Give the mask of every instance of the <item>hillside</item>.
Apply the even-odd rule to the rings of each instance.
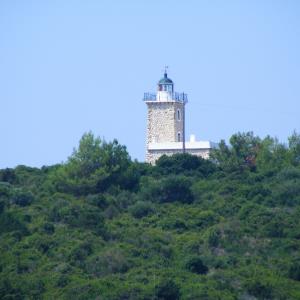
[[[300,136],[294,132],[286,146],[269,137],[262,139],[250,133],[239,133],[232,136],[228,145],[222,140],[219,149],[214,151],[210,161],[185,154],[163,157],[153,166],[131,160],[125,148],[116,141],[106,142],[87,132],[81,139],[79,145],[65,163],[41,168],[32,168],[24,166],[0,170],[0,299],[117,299],[300,299]]]

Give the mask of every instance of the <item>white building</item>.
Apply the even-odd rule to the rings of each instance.
[[[144,94],[144,100],[147,105],[147,123],[146,154],[146,162],[154,164],[157,159],[164,154],[169,155],[177,153],[188,153],[206,158],[208,158],[211,149],[215,147],[215,144],[209,141],[196,141],[195,136],[191,134],[189,142],[185,140],[185,105],[188,101],[187,98],[187,94],[175,92],[173,82],[167,75],[166,71],[163,78],[158,83],[157,94],[147,93]]]

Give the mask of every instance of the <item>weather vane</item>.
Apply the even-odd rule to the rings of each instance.
[[[165,75],[166,74],[169,67],[166,65],[164,71]]]

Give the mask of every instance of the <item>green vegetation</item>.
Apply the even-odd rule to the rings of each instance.
[[[212,153],[211,160],[206,160],[185,154],[163,157],[153,166],[131,160],[125,148],[116,141],[106,142],[88,133],[82,137],[78,147],[65,163],[38,169],[24,166],[0,170],[0,299],[165,299],[300,299],[300,136],[295,132],[290,138],[287,146],[270,137],[262,139],[250,133],[239,133],[232,136],[229,146],[222,140],[219,148]]]

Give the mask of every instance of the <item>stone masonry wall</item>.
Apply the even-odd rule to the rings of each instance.
[[[147,124],[147,147],[149,143],[175,142],[177,141],[177,133],[180,132],[182,138],[183,127],[182,114],[182,110],[183,104],[178,102],[147,102],[148,109]],[[177,119],[177,109],[180,109],[181,118],[179,122]]]
[[[174,126],[175,137],[175,141],[179,141],[177,140],[177,136],[178,132],[180,132],[181,138],[181,142],[183,138],[183,110],[184,104],[180,103],[181,102],[176,102],[174,106],[175,119]],[[177,115],[177,111],[179,110],[180,112],[180,120],[178,120]]]

